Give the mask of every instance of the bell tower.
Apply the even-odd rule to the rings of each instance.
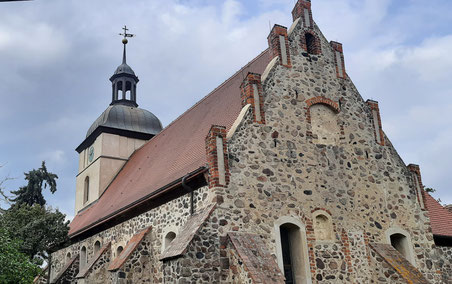
[[[136,94],[137,84],[139,81],[132,68],[127,64],[126,59],[126,46],[128,42],[128,37],[132,37],[135,35],[127,33],[128,30],[126,26],[122,29],[124,29],[124,33],[119,34],[124,36],[122,42],[124,46],[123,49],[123,56],[122,63],[116,70],[113,76],[111,76],[110,80],[112,83],[112,101],[111,105],[116,104],[123,104],[132,106],[137,107],[136,98]]]
[[[154,114],[144,109],[138,108],[137,99],[137,85],[139,80],[132,68],[127,64],[126,55],[126,47],[128,39],[135,35],[127,33],[128,29],[124,27],[124,33],[122,33],[123,53],[122,63],[116,69],[110,80],[112,84],[112,96],[111,103],[107,108],[91,126],[88,131],[85,140],[75,149],[79,154],[79,170],[76,180],[76,201],[75,208],[76,214],[97,200],[107,188],[116,175],[134,152],[162,130],[161,122]]]

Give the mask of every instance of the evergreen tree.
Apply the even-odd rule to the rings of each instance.
[[[42,206],[46,204],[46,202],[42,194],[43,188],[49,187],[50,192],[53,193],[56,191],[56,179],[59,177],[55,174],[48,172],[44,162],[43,160],[41,168],[36,170],[34,169],[24,174],[28,184],[15,191],[10,192],[16,196],[16,197],[10,200],[14,202],[14,205],[18,205],[27,204],[31,206],[35,204],[38,204]]]

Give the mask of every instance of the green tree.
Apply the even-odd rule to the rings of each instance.
[[[48,187],[52,194],[56,191],[56,179],[59,177],[55,174],[48,172],[43,160],[41,168],[36,170],[34,169],[24,174],[25,178],[28,182],[26,186],[21,187],[18,191],[12,191],[11,193],[17,196],[10,201],[14,201],[14,205],[18,205],[27,204],[31,206],[37,204],[43,206],[47,203],[42,194],[42,189]]]
[[[27,255],[34,263],[42,264],[43,259],[47,259],[50,254],[68,242],[69,221],[65,221],[65,215],[59,211],[37,204],[30,206],[26,204],[16,205],[5,211],[0,217],[0,227],[5,229],[12,237],[21,240],[20,251]]]
[[[38,266],[30,262],[29,258],[24,254],[19,251],[20,245],[20,241],[13,239],[9,235],[4,229],[0,229],[0,283],[13,284],[32,283],[34,277],[39,273],[40,269]]]
[[[436,189],[431,188],[427,188],[426,186],[425,191],[429,193],[433,193],[436,192]]]

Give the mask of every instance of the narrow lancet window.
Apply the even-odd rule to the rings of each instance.
[[[84,184],[84,190],[83,201],[85,205],[89,200],[89,191],[90,183],[88,175],[85,179]]]

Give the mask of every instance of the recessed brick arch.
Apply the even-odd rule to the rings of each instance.
[[[305,30],[301,37],[301,46],[305,52],[315,55],[319,55],[322,53],[321,48],[321,43],[319,37],[311,30]]]
[[[339,104],[336,102],[332,101],[332,100],[322,96],[319,96],[306,100],[307,107],[309,108],[313,105],[318,104],[323,104],[327,105],[332,108],[335,112],[339,113],[340,111]]]
[[[312,98],[305,101],[307,106],[305,107],[306,113],[306,119],[311,127],[306,134],[308,138],[313,138],[318,139],[319,137],[316,138],[316,134],[313,129],[312,123],[311,110],[312,106],[317,105],[323,105],[330,109],[332,113],[336,114],[340,112],[339,103],[325,97],[321,96],[316,97]],[[336,123],[338,128],[337,131],[331,133],[336,133],[328,139],[324,137],[319,140],[320,144],[335,144],[339,142],[343,137],[345,135],[343,122],[342,124],[338,118]]]

